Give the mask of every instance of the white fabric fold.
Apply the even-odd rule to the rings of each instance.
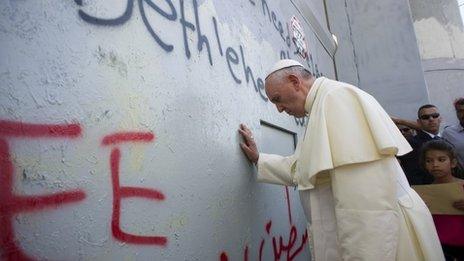
[[[296,165],[296,179],[300,190],[313,188],[315,183],[315,176],[322,171],[336,168],[344,165],[378,160],[386,156],[402,155],[410,152],[411,148],[389,116],[372,96],[351,85],[331,80],[321,77],[316,80],[311,88],[306,101],[305,108],[309,114],[309,122],[308,126]]]
[[[399,260],[403,261],[426,260],[444,260],[441,248],[431,215],[424,203],[410,187],[395,156],[407,153],[412,149],[387,114],[373,97],[351,85],[322,78],[315,81],[308,94],[305,106],[310,118],[305,135],[298,145],[295,154],[287,157],[268,154],[260,154],[258,162],[258,181],[289,186],[297,185],[300,192],[300,198],[310,222],[311,232],[314,237],[314,255],[316,260]]]

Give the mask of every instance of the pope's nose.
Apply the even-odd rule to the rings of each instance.
[[[284,107],[279,105],[276,105],[277,109],[279,112],[280,113],[284,111]]]

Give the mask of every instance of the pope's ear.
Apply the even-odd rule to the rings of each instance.
[[[300,80],[297,76],[293,74],[289,74],[287,78],[288,78],[289,82],[296,88],[298,88],[300,84]]]

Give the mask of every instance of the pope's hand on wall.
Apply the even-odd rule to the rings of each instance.
[[[247,158],[253,163],[256,164],[258,161],[259,156],[259,152],[256,143],[254,139],[253,134],[249,128],[244,124],[240,124],[240,128],[238,130],[239,132],[242,136],[245,142],[241,142],[240,145]]]

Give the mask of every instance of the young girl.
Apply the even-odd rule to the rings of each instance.
[[[460,173],[461,168],[458,165],[455,151],[452,145],[443,140],[432,140],[423,145],[420,158],[422,167],[430,173],[434,178],[434,184],[457,182],[464,186],[464,180],[457,177]],[[464,215],[441,215],[435,214],[433,217],[438,234],[447,260],[464,260]],[[453,202],[453,207],[464,211],[464,200]]]

